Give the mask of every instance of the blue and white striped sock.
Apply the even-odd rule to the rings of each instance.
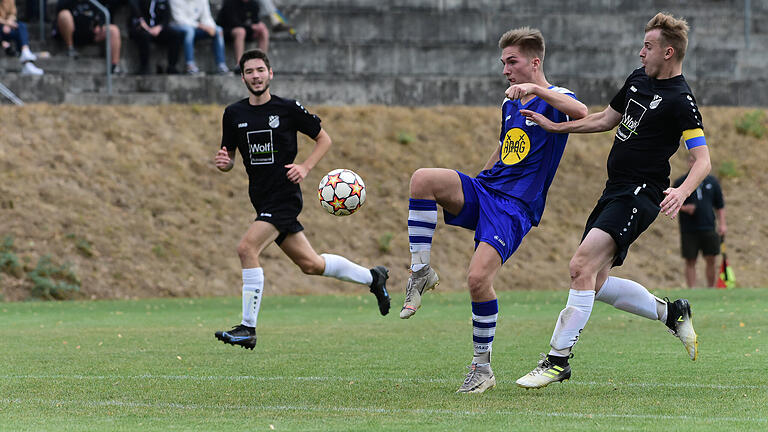
[[[434,200],[415,199],[411,198],[409,202],[408,230],[410,251],[412,255],[411,270],[416,271],[429,264],[432,239],[436,227],[437,217],[437,206]]]
[[[472,302],[473,342],[474,342],[475,362],[482,366],[486,363],[481,363],[476,360],[482,358],[484,362],[490,362],[490,356],[484,353],[489,353],[492,348],[492,344],[495,334],[496,324],[498,316],[498,302],[496,299],[484,302]]]

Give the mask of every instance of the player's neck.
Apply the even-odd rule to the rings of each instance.
[[[663,80],[673,78],[677,76],[682,75],[682,63],[676,64],[671,64],[666,67],[662,68],[662,69],[658,75],[652,78],[659,80]]]
[[[252,92],[249,96],[249,104],[255,106],[261,105],[265,104],[271,100],[271,94],[268,88],[266,91],[259,96],[255,95]]]

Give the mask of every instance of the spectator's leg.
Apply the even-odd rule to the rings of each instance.
[[[167,45],[167,59],[168,65],[166,71],[169,74],[173,74],[178,73],[176,66],[178,59],[180,49],[184,41],[184,33],[172,27],[168,27],[161,32],[160,36]]]
[[[180,26],[178,27],[183,33],[183,44],[185,57],[185,61],[188,71],[192,69],[197,70],[194,57],[194,48],[195,40],[199,38],[198,33],[206,34],[202,30],[194,28],[190,26]]]
[[[212,46],[216,64],[219,72],[227,72],[229,71],[226,65],[225,57],[224,44],[223,30],[221,26],[216,26],[216,32],[213,38]]]
[[[151,35],[138,25],[137,27],[132,28],[131,36],[138,48],[139,54],[139,61],[140,63],[139,74],[146,74],[150,73],[149,62]]]
[[[58,13],[57,20],[57,25],[58,31],[61,37],[68,49],[73,49],[74,42],[73,41],[73,37],[75,28],[73,16],[69,10],[63,9]]]
[[[114,67],[119,64],[121,44],[119,28],[115,24],[110,24],[109,28],[110,34],[111,63]],[[94,42],[103,42],[106,38],[106,31],[104,26],[97,26],[94,30]]]
[[[242,55],[244,51],[245,42],[246,34],[246,29],[243,27],[236,27],[231,30],[230,34],[232,38],[234,55],[235,55],[235,63],[237,64]]]
[[[694,288],[696,281],[696,271],[695,273],[696,258],[692,259],[687,259],[686,257],[685,262],[685,275],[688,288]]]
[[[716,285],[716,274],[715,263],[716,255],[704,255],[705,267],[705,273],[706,281],[708,286],[714,288]]]
[[[252,27],[253,34],[257,41],[258,41],[259,49],[266,53],[268,52],[269,44],[269,39],[270,35],[266,25],[262,22],[258,22],[260,23],[253,24]]]

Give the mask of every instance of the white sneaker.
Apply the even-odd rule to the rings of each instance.
[[[692,320],[692,314],[688,299],[679,299],[671,303],[667,297],[666,299],[668,307],[668,311],[666,323],[668,330],[682,342],[691,360],[695,361],[698,356],[698,346],[697,335],[693,327]]]
[[[19,59],[21,63],[32,62],[37,60],[37,56],[29,50],[24,50],[26,51],[22,51],[22,52]]]
[[[421,298],[424,291],[433,289],[439,282],[439,278],[435,271],[428,265],[415,272],[411,272],[406,289],[406,298],[400,313],[400,319],[409,319],[421,307]]]
[[[44,71],[40,68],[36,66],[30,61],[29,61],[25,63],[24,64],[21,71],[21,75],[26,75],[39,76],[44,74]]]
[[[479,366],[475,363],[468,366],[469,371],[463,383],[457,391],[457,393],[481,393],[489,389],[493,388],[496,384],[495,376],[491,369],[490,364],[483,366]]]
[[[541,388],[546,386],[551,383],[558,382],[562,382],[568,380],[571,376],[571,369],[569,364],[563,367],[556,365],[549,360],[546,355],[542,353],[542,360],[539,361],[536,368],[516,381],[517,385],[524,388]]]

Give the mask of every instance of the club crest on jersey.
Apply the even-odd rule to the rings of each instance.
[[[530,139],[524,130],[519,128],[512,128],[506,133],[501,146],[500,160],[506,165],[513,165],[522,161],[528,154],[530,150]]]
[[[274,129],[275,128],[279,127],[280,121],[279,116],[277,115],[270,115],[268,121],[269,126]]]
[[[653,99],[652,100],[649,105],[650,109],[654,109],[661,103],[662,99],[659,95],[654,95]]]

